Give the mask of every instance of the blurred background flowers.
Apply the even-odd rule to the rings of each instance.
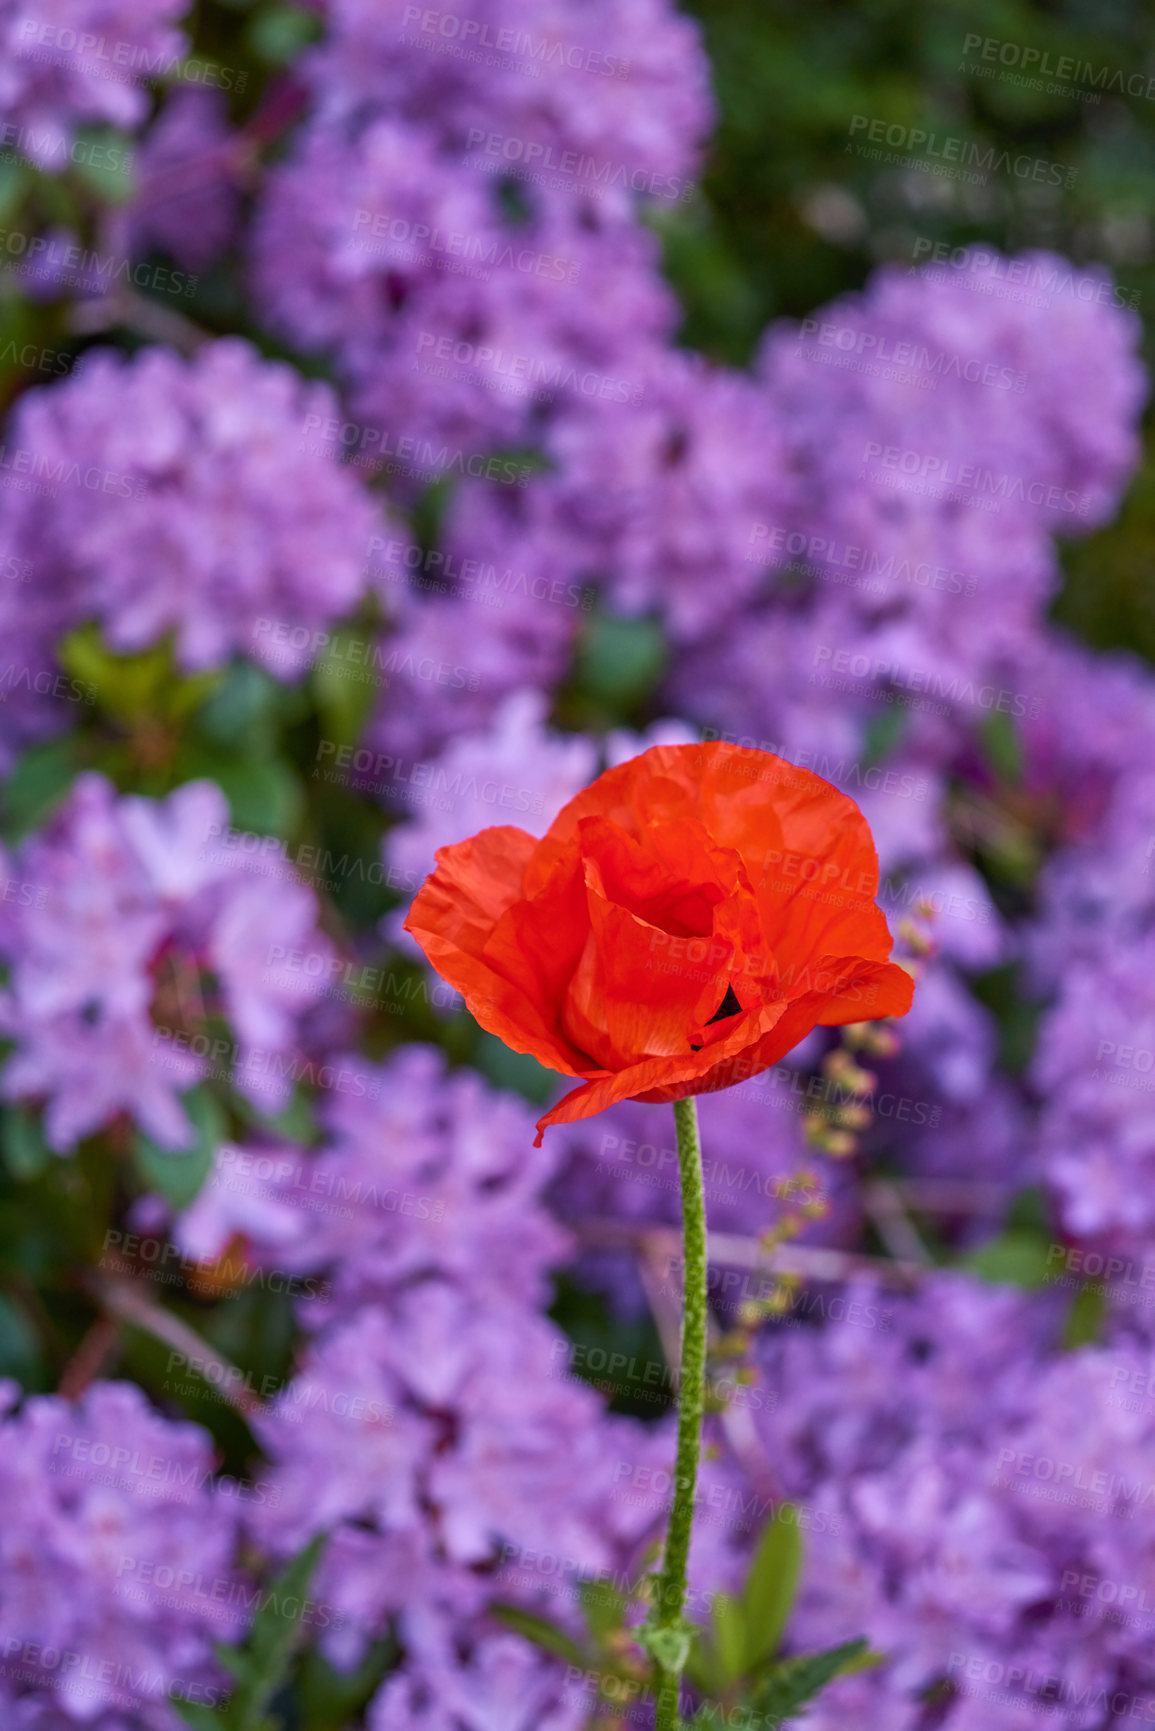
[[[0,0],[0,963],[0,1373],[3,1379],[0,1689],[6,1723],[30,1729],[532,1731],[643,1723],[628,1594],[652,1558],[669,1504],[678,1281],[673,1115],[634,1102],[531,1143],[558,1080],[486,1036],[400,928],[437,847],[501,822],[538,834],[593,775],[654,743],[723,737],[777,752],[856,798],[879,842],[883,907],[920,987],[902,1023],[814,1035],[772,1071],[702,1102],[714,1320],[709,1448],[691,1570],[696,1617],[737,1591],[755,1557],[802,1542],[798,1592],[764,1617],[786,1653],[865,1637],[882,1657],[817,1698],[815,1731],[864,1717],[890,1731],[1003,1731],[1155,1719],[1155,1117],[1155,585],[1155,498],[1145,425],[1155,262],[1155,37],[1143,6],[940,5],[628,0],[265,3]],[[699,1680],[705,1725],[747,1701],[742,1655],[724,1642]],[[793,894],[814,864],[788,855],[764,865]]]

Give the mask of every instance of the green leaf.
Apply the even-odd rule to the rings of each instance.
[[[284,1139],[310,1146],[318,1139],[318,1128],[308,1095],[299,1082],[294,1088],[287,1105],[276,1112],[265,1112],[247,1095],[234,1088],[229,1089],[229,1107],[245,1122],[267,1133],[271,1132]]]
[[[311,1647],[304,1656],[295,1679],[295,1699],[300,1709],[302,1731],[345,1731],[376,1693],[384,1677],[396,1662],[398,1651],[395,1641],[389,1638],[371,1643],[363,1659],[352,1672],[343,1672],[333,1667],[316,1647]]]
[[[249,754],[268,755],[276,738],[278,704],[281,695],[271,675],[251,663],[237,660],[224,669],[217,684],[196,713],[195,730],[206,741],[233,751],[241,741]]]
[[[42,1387],[46,1369],[36,1331],[22,1309],[5,1294],[0,1293],[0,1376],[14,1378],[26,1389],[38,1390]]]
[[[1089,1284],[1081,1287],[1074,1297],[1067,1315],[1062,1338],[1062,1345],[1065,1350],[1074,1350],[1082,1346],[1096,1343],[1101,1337],[1106,1311],[1106,1299],[1102,1286],[1098,1284]]]
[[[794,1716],[824,1688],[838,1677],[880,1662],[881,1656],[872,1654],[865,1639],[859,1639],[819,1653],[791,1658],[776,1665],[758,1694],[755,1704],[762,1716],[758,1723],[780,1723]]]
[[[177,1698],[171,1698],[170,1703],[173,1710],[195,1731],[221,1731],[225,1723],[214,1709]]]
[[[0,1140],[7,1168],[13,1177],[21,1181],[33,1180],[42,1173],[53,1159],[53,1155],[45,1139],[42,1125],[39,1120],[19,1107],[12,1106],[5,1109],[0,1117]]]
[[[115,205],[127,203],[136,191],[132,172],[133,142],[129,136],[109,128],[89,128],[80,130],[70,154],[73,166],[79,178],[105,202]]]
[[[1033,1231],[1024,1231],[1012,1228],[993,1239],[963,1259],[957,1265],[990,1283],[1010,1285],[1030,1290],[1046,1285],[1049,1267],[1049,1242],[1044,1236]]]
[[[1024,1188],[1015,1194],[1007,1214],[1007,1227],[1044,1234],[1050,1239],[1053,1235],[1050,1228],[1050,1216],[1047,1200],[1041,1187],[1032,1185]]]
[[[68,793],[80,767],[77,736],[67,735],[33,746],[22,755],[5,781],[2,796],[3,828],[4,838],[10,845],[18,842],[30,831],[40,826]]]
[[[296,1639],[297,1628],[302,1618],[306,1594],[328,1537],[321,1534],[313,1538],[274,1581],[252,1625],[246,1645],[252,1657],[254,1675],[263,1676],[264,1687],[280,1679],[280,1671],[273,1679],[271,1667],[283,1665]],[[291,1613],[286,1607],[286,1602],[292,1600],[297,1608]]]
[[[605,1581],[586,1580],[580,1583],[579,1594],[589,1631],[599,1644],[604,1644],[608,1637],[616,1633],[624,1627],[628,1599]]]
[[[63,667],[79,682],[91,690],[105,712],[130,722],[160,717],[168,721],[179,721],[201,706],[219,683],[222,676],[215,670],[187,676],[177,668],[171,633],[145,651],[127,655],[114,652],[106,644],[98,625],[89,623],[73,630],[61,642],[56,653]]]
[[[985,754],[989,765],[1000,779],[1008,783],[1021,783],[1024,765],[1022,744],[1010,713],[993,710],[982,722],[981,732]]]
[[[17,209],[27,190],[29,176],[23,164],[19,160],[9,163],[0,161],[0,220],[6,219]]]
[[[219,1105],[205,1084],[201,1083],[180,1097],[196,1133],[196,1140],[189,1149],[175,1151],[164,1148],[140,1130],[135,1133],[134,1155],[137,1171],[146,1188],[160,1194],[177,1210],[191,1206],[209,1176],[217,1149],[226,1138],[226,1125]]]
[[[584,1667],[585,1655],[575,1641],[562,1629],[548,1620],[515,1605],[495,1601],[487,1608],[494,1618],[536,1646],[564,1660],[569,1664]]]
[[[746,1658],[749,1636],[745,1622],[744,1608],[740,1601],[725,1593],[717,1593],[714,1598],[712,1613],[719,1672],[718,1693],[726,1691],[739,1679],[748,1667]]]
[[[664,1671],[680,1675],[685,1671],[693,1645],[700,1631],[684,1617],[671,1624],[657,1625],[647,1620],[636,1632],[636,1640]]]
[[[895,751],[901,742],[907,726],[907,711],[897,704],[880,715],[871,718],[865,729],[863,751],[864,762],[872,767],[881,763]]]
[[[223,1711],[223,1716],[211,1721],[215,1731],[265,1731],[265,1708],[286,1679],[299,1635],[307,1601],[306,1594],[328,1536],[323,1534],[314,1538],[288,1565],[267,1591],[243,1645],[237,1649],[217,1645],[217,1658],[239,1681],[239,1686]]]
[[[764,1527],[741,1594],[742,1615],[745,1628],[744,1670],[750,1673],[776,1653],[796,1595],[802,1564],[802,1543],[794,1505],[782,1504]]]
[[[623,618],[600,613],[591,618],[578,653],[576,670],[580,682],[589,693],[612,708],[615,713],[627,713],[654,688],[666,668],[666,648],[661,626],[656,620],[645,618]]]
[[[235,828],[252,833],[283,836],[291,834],[299,822],[305,799],[300,782],[288,765],[276,758],[255,760],[221,757],[200,773],[210,774],[224,792],[229,804],[231,821]]]
[[[248,1684],[251,1680],[253,1670],[251,1660],[242,1648],[230,1647],[222,1643],[214,1643],[214,1652],[219,1663],[239,1682]]]
[[[345,627],[332,633],[323,653],[312,669],[310,680],[323,721],[326,736],[340,745],[356,744],[380,692],[388,688],[389,679],[381,669],[379,634],[363,627],[357,629]]]
[[[246,34],[247,45],[256,56],[268,65],[280,67],[289,63],[319,34],[320,22],[316,13],[288,6],[260,11],[253,19]]]

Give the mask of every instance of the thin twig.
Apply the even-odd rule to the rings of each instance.
[[[864,1186],[862,1194],[865,1207],[887,1249],[896,1260],[905,1260],[926,1268],[932,1266],[932,1258],[909,1217],[902,1197],[893,1184],[884,1179],[876,1179]]]
[[[224,1400],[233,1406],[247,1419],[263,1410],[262,1401],[245,1386],[243,1373],[220,1354],[188,1325],[124,1281],[98,1279],[92,1283],[93,1291],[104,1309],[112,1315],[137,1327],[197,1364],[199,1374]],[[219,1373],[219,1380],[212,1373]]]
[[[797,1274],[804,1278],[842,1285],[859,1278],[870,1278],[888,1286],[905,1288],[922,1278],[928,1270],[923,1260],[897,1260],[844,1251],[822,1246],[783,1245],[768,1252],[758,1239],[712,1231],[708,1238],[708,1256],[713,1263],[774,1274]],[[637,1250],[643,1238],[648,1240],[655,1258],[659,1253],[676,1266],[681,1251],[677,1228],[635,1225],[606,1218],[569,1222],[570,1230],[589,1245]]]
[[[998,1215],[1007,1206],[1007,1187],[991,1182],[930,1178],[891,1179],[892,1188],[908,1207],[922,1212],[946,1214],[959,1213],[983,1216]]]
[[[80,1398],[91,1383],[99,1377],[120,1340],[121,1330],[120,1322],[112,1315],[101,1315],[89,1328],[76,1351],[65,1367],[58,1388],[59,1395],[70,1402]]]
[[[677,1389],[680,1362],[681,1326],[679,1310],[667,1281],[663,1251],[643,1235],[638,1245],[638,1273],[649,1304],[667,1362],[671,1387]]]
[[[783,1489],[777,1481],[772,1464],[767,1455],[765,1442],[759,1436],[749,1407],[729,1401],[720,1416],[722,1428],[728,1443],[761,1500],[777,1503],[785,1500]]]
[[[69,318],[69,329],[77,336],[93,335],[119,327],[131,329],[152,340],[168,345],[187,355],[195,354],[210,338],[210,334],[184,315],[136,293],[123,285],[115,291],[91,300],[77,303],[72,309]]]

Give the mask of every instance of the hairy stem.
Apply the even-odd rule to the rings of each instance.
[[[674,1630],[680,1621],[685,1595],[703,1412],[707,1337],[707,1240],[700,1141],[695,1099],[691,1097],[674,1102],[683,1216],[684,1305],[678,1399],[678,1429],[674,1495],[654,1622],[658,1628]],[[656,1702],[656,1731],[678,1731],[679,1669],[661,1668]]]

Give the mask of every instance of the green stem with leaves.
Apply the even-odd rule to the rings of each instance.
[[[682,1617],[692,1528],[704,1403],[707,1336],[707,1238],[700,1140],[695,1099],[691,1097],[674,1102],[683,1216],[684,1272],[683,1320],[678,1398],[678,1427],[674,1495],[656,1606],[651,1619],[653,1653],[660,1672],[656,1695],[656,1731],[678,1731],[679,1684],[692,1636]]]

